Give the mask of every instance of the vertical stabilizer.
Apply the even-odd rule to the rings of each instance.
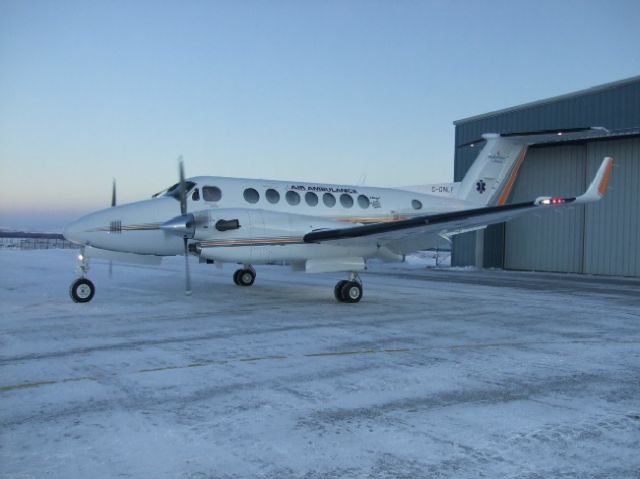
[[[505,203],[515,182],[519,170],[526,154],[527,144],[519,139],[503,137],[497,134],[485,134],[481,136],[487,141],[478,156],[459,185],[456,189],[456,198],[474,203],[479,206],[492,205],[500,205]]]

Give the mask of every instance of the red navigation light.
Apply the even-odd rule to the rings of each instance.
[[[566,203],[566,199],[561,197],[543,197],[536,200],[537,205],[538,204],[545,205],[557,205],[564,204]]]

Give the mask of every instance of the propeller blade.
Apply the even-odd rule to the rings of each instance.
[[[184,218],[187,213],[186,187],[184,171],[184,165],[182,155],[178,158],[179,164],[179,194],[181,214]],[[192,292],[191,287],[191,281],[189,263],[188,240],[186,233],[183,238],[184,244],[185,268],[185,294],[189,296]],[[172,220],[167,223],[171,223]]]
[[[186,186],[184,172],[184,164],[181,156],[178,158],[179,162],[179,188],[180,208],[181,214],[184,215],[187,213],[186,190]]]
[[[111,207],[115,207],[117,205],[116,194],[116,182],[115,178],[113,178],[112,185]],[[109,269],[108,271],[109,275],[109,279],[112,279],[113,267],[113,262],[109,260]]]
[[[191,285],[190,270],[189,266],[188,239],[184,237],[184,245],[185,267],[185,294],[188,296],[192,294]]]
[[[112,190],[111,207],[117,206],[115,205],[117,204],[116,197],[116,181],[114,177],[112,185]]]

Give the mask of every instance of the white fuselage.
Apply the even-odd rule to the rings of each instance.
[[[438,196],[398,189],[361,186],[214,177],[196,177],[188,179],[187,211],[195,217],[195,226],[188,242],[201,257],[218,261],[254,264],[275,262],[300,263],[310,260],[381,257],[394,260],[393,255],[381,250],[375,242],[347,247],[336,244],[312,244],[303,242],[304,235],[315,230],[341,228],[345,227],[345,223],[360,224],[394,221],[421,215],[435,214],[469,208],[469,203],[449,196]],[[164,256],[183,254],[183,237],[166,230],[162,225],[180,215],[180,206],[177,196],[172,196],[170,188],[167,193],[151,199],[105,209],[86,216],[69,225],[65,230],[65,237],[80,244],[117,252]],[[237,220],[238,228],[221,229],[220,220],[227,221]]]

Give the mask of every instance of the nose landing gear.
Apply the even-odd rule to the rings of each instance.
[[[70,295],[73,301],[79,303],[83,303],[91,301],[95,293],[95,286],[89,279],[85,278],[79,278],[73,282],[70,287]]]
[[[341,302],[356,303],[361,300],[363,293],[362,282],[356,272],[351,272],[349,280],[338,281],[334,288],[334,295],[337,300]]]
[[[78,258],[80,262],[78,267],[81,277],[72,282],[69,289],[70,295],[73,301],[79,303],[85,303],[91,301],[95,293],[95,286],[90,280],[85,277],[89,269],[89,260],[85,253],[84,248],[81,248]]]

